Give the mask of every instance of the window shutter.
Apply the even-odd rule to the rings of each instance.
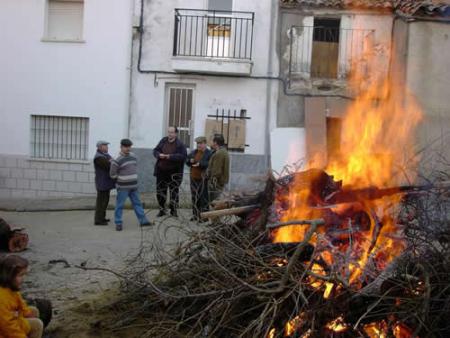
[[[77,1],[62,1],[50,0],[48,4],[48,38],[55,39],[82,40],[83,13],[83,2]]]

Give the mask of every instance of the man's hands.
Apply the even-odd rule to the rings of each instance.
[[[159,154],[159,158],[162,159],[169,159],[170,157],[170,155],[168,154],[161,154],[163,153]]]

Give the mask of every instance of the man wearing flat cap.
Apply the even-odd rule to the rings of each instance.
[[[115,188],[115,182],[111,178],[109,174],[110,170],[110,165],[112,158],[109,154],[108,149],[109,142],[101,140],[97,142],[97,150],[93,160],[95,171],[95,181],[97,194],[94,225],[108,225],[109,219],[106,218],[106,211],[110,197],[110,190]]]
[[[201,221],[200,217],[200,213],[206,211],[208,208],[208,190],[206,172],[211,154],[211,152],[207,147],[207,140],[205,136],[200,136],[195,139],[198,147],[188,155],[186,163],[190,168],[190,183],[193,215],[190,221]]]
[[[153,149],[153,154],[156,159],[154,171],[154,176],[156,177],[157,191],[157,199],[160,210],[156,217],[163,217],[166,213],[165,208],[167,197],[167,191],[169,191],[170,197],[170,202],[169,204],[171,216],[177,217],[178,215],[177,210],[179,202],[179,188],[182,182],[184,165],[186,159],[187,153],[186,147],[178,137],[178,127],[170,126],[167,132],[167,136],[161,139],[157,146]]]
[[[152,225],[146,217],[139,195],[138,190],[137,159],[136,155],[131,152],[132,141],[128,139],[122,139],[120,143],[120,154],[116,159],[112,161],[110,172],[111,177],[116,180],[117,195],[115,213],[115,223],[117,231],[122,231],[123,227],[122,220],[123,208],[127,198],[130,199],[136,216],[141,226],[147,226]]]

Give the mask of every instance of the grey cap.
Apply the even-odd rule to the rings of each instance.
[[[129,139],[122,139],[120,143],[123,146],[129,147],[133,145],[132,141]]]
[[[97,148],[101,146],[102,145],[109,145],[110,143],[106,141],[102,140],[99,140],[96,145],[97,147]]]
[[[206,143],[207,141],[206,137],[202,136],[197,136],[199,137],[195,138],[195,142],[198,143]]]

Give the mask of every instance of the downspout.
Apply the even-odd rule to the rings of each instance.
[[[266,109],[265,124],[266,128],[265,133],[265,168],[270,168],[270,135],[271,107],[272,81],[266,81]],[[274,16],[276,8],[275,3],[277,4],[279,0],[272,0],[271,2],[270,29],[269,33],[268,56],[268,70],[267,72],[269,76],[272,76],[273,66],[273,54],[275,50],[273,43],[274,43],[274,31],[275,33],[274,24]]]
[[[392,80],[394,74],[393,73],[393,67],[394,57],[398,57],[398,55],[393,56],[394,49],[395,45],[395,24],[399,19],[406,23],[406,34],[405,39],[406,39],[404,47],[404,55],[401,55],[401,60],[397,60],[397,62],[401,61],[403,63],[404,67],[402,74],[403,78],[400,80],[404,81],[403,85],[403,89],[406,93],[407,78],[408,54],[407,52],[409,47],[409,23],[412,21],[411,18],[408,18],[395,12],[392,26],[391,37],[391,47],[392,53],[390,62],[389,67],[389,76]],[[405,107],[407,103],[407,95],[402,95],[402,106]],[[396,73],[395,76],[399,76]]]
[[[128,113],[127,120],[126,137],[129,138],[130,136],[131,120],[132,100],[133,86],[132,81],[133,75],[132,77],[133,69],[133,55],[134,49],[133,28],[133,22],[132,20],[131,39],[130,57],[129,68],[129,83],[128,104]],[[133,21],[134,13],[134,8],[135,4],[133,1],[133,7],[131,10],[131,15]]]

